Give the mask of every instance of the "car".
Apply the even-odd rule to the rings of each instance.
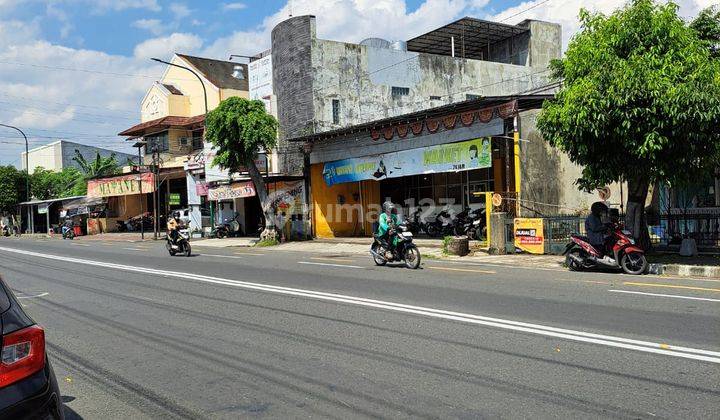
[[[63,406],[56,378],[46,352],[44,329],[33,321],[31,317],[26,313],[5,281],[0,276],[0,319],[2,331],[0,370],[0,419],[64,419]]]

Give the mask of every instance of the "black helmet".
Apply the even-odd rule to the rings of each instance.
[[[591,209],[591,213],[596,216],[600,216],[604,213],[605,213],[610,209],[602,202],[596,202],[592,204]]]
[[[179,211],[175,211],[172,213],[172,217],[176,219],[179,219],[180,217],[180,213]]]

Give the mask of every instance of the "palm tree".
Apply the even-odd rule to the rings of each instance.
[[[119,173],[120,168],[114,153],[107,157],[101,156],[99,152],[96,152],[96,156],[94,160],[88,162],[78,149],[75,149],[75,155],[73,159],[78,165],[83,173],[84,173],[85,179],[91,179],[103,176],[112,175]]]

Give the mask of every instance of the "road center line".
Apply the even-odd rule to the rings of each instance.
[[[342,303],[424,316],[439,319],[456,321],[470,324],[487,326],[507,330],[565,339],[573,341],[639,351],[643,352],[703,361],[720,364],[720,352],[638,340],[522,322],[443,310],[338,294],[227,279],[188,273],[117,264],[35,252],[10,248],[0,247],[2,251],[70,263],[87,265],[148,274],[186,279],[247,289]]]
[[[204,254],[198,254],[198,256],[203,256],[221,258],[239,259],[243,259],[243,257],[237,256],[220,255],[216,254],[206,254],[202,253]]]
[[[234,252],[234,254],[239,255],[245,255],[258,256],[262,256],[266,254],[261,253],[243,252]]]
[[[336,267],[349,268],[360,269],[364,268],[364,267],[353,265],[338,264],[330,263],[311,262],[305,261],[299,261],[298,264],[311,265],[325,266]]]
[[[354,260],[348,259],[337,258],[327,257],[312,257],[309,259],[316,260],[326,261],[345,262],[354,262]]]
[[[635,286],[650,287],[671,288],[701,291],[720,292],[720,289],[714,288],[709,288],[689,286],[678,285],[655,283],[651,283],[629,282],[623,282],[622,285]]]
[[[720,299],[705,298],[676,295],[661,294],[644,292],[633,291],[610,289],[609,292],[643,295],[659,297],[675,298],[693,300],[707,301],[716,302],[720,302]]]

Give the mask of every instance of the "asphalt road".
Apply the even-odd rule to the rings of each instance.
[[[517,268],[427,260],[416,272],[398,267],[375,267],[368,256],[336,255],[330,247],[322,255],[266,249],[195,249],[194,257],[169,257],[162,243],[99,243],[51,240],[5,239],[0,240],[0,272],[22,300],[27,310],[46,330],[49,357],[58,376],[70,418],[360,418],[371,417],[394,418],[720,418],[720,281]]]

